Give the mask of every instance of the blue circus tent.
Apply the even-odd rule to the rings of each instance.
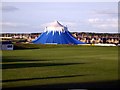
[[[86,44],[82,42],[73,37],[71,33],[68,31],[67,27],[66,27],[62,25],[57,21],[54,22],[49,25],[51,26],[46,27],[44,32],[36,39],[32,41],[32,43],[37,44]]]

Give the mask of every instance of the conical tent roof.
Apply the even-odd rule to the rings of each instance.
[[[50,25],[46,27],[43,33],[36,39],[32,41],[33,43],[38,44],[86,44],[74,38],[68,30],[67,27],[64,26],[57,21],[54,22],[50,23]]]
[[[55,21],[49,24],[51,25],[48,27],[65,27],[57,21]]]
[[[50,22],[49,27],[48,25],[45,29],[45,31],[62,31],[64,28],[64,26],[57,21],[55,21],[51,23]]]

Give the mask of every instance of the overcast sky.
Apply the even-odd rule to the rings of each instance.
[[[102,33],[100,32],[107,33],[114,33],[118,32],[118,3],[116,2],[3,2],[1,7],[0,10],[2,10],[2,20],[0,23],[0,24],[2,27],[2,32],[5,33],[13,32],[16,33],[20,32],[23,33],[31,33],[43,32],[45,27],[51,22],[57,20],[61,23],[68,26],[70,32],[97,32]]]

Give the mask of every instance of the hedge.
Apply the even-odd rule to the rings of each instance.
[[[64,45],[60,45],[50,44],[32,44],[18,43],[14,43],[14,50],[21,49],[41,49],[48,48],[52,48],[65,47],[75,47],[80,45],[68,45],[70,44],[66,45],[68,44]]]

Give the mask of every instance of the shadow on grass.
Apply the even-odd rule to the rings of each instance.
[[[6,80],[2,80],[2,82],[10,82],[23,81],[36,80],[47,79],[51,79],[62,78],[66,78],[75,77],[84,76],[88,76],[86,75],[68,75],[64,76],[55,76],[47,77],[35,78],[31,78],[19,79]]]
[[[3,63],[8,62],[28,62],[41,61],[51,61],[49,60],[40,60],[42,59],[36,60],[29,60],[17,59],[3,59],[2,61]]]
[[[27,60],[29,59],[23,59],[23,57],[13,56],[4,56],[3,58],[2,56],[2,60],[3,64],[5,62],[24,62],[37,61],[50,61],[52,60],[41,59],[29,60],[31,59]]]
[[[112,80],[110,81],[105,81],[91,82],[87,82],[73,83],[62,83],[58,84],[44,85],[37,85],[29,86],[19,87],[15,87],[7,88],[3,87],[3,89],[13,89],[11,90],[15,89],[14,90],[18,89],[23,90],[23,89],[28,90],[32,90],[41,89],[39,90],[46,89],[51,89],[54,90],[52,89],[57,90],[58,89],[63,90],[64,89],[65,90],[72,89],[70,90],[75,89],[83,89],[87,90],[85,89],[90,90],[99,89],[97,90],[101,89],[100,90],[106,89],[104,90],[108,89],[107,90],[113,89],[111,90],[119,90],[119,81],[117,80]]]
[[[49,62],[44,63],[34,62],[36,63],[31,62],[29,63],[16,63],[6,64],[2,64],[2,69],[11,69],[22,68],[35,67],[40,67],[53,66],[60,66],[71,65],[82,64],[86,64],[84,63],[49,63],[51,62],[47,63]]]

